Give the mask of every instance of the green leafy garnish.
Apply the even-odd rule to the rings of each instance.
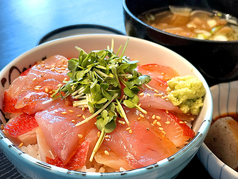
[[[95,146],[89,161],[92,161],[94,156],[104,139],[106,133],[111,133],[116,127],[116,121],[117,117],[123,117],[128,126],[130,124],[123,109],[122,104],[130,108],[136,108],[145,114],[147,112],[138,106],[139,101],[138,94],[142,85],[150,81],[151,77],[147,75],[142,75],[136,71],[137,63],[139,61],[131,61],[128,57],[124,55],[128,43],[128,39],[120,56],[118,55],[120,51],[121,45],[117,53],[113,53],[114,43],[113,39],[111,47],[104,50],[92,51],[87,54],[83,49],[76,47],[79,52],[79,58],[73,58],[68,61],[68,65],[70,81],[58,88],[52,96],[53,99],[59,98],[65,98],[70,95],[76,100],[72,103],[74,107],[87,107],[92,115],[75,125],[77,126],[82,125],[95,117],[97,118],[96,125],[101,132],[100,136]]]

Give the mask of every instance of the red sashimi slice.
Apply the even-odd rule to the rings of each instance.
[[[157,132],[165,131],[164,132],[164,134],[178,147],[182,147],[190,140],[194,138],[195,134],[193,130],[185,123],[176,116],[168,111],[164,110],[152,109],[153,108],[148,109],[147,107],[147,115],[145,115],[146,119],[152,124],[153,124],[153,129]]]
[[[52,94],[52,90],[57,89],[58,85],[63,83],[63,80],[68,79],[67,73],[68,71],[67,67],[68,59],[62,56],[56,55],[49,58],[44,61],[38,62],[33,66],[23,75],[14,80],[12,84],[7,91],[9,97],[17,101],[14,104],[14,108],[19,109],[23,109],[23,112],[30,114],[34,114],[36,112],[41,110],[45,107],[42,102],[46,100],[50,99],[50,94]]]
[[[18,136],[23,134],[35,128],[36,127],[38,127],[38,125],[33,115],[22,114],[12,119],[8,122],[4,128],[5,131],[9,133],[8,134],[14,137],[18,137]]]
[[[146,65],[141,65],[137,67],[137,71],[143,74],[144,75],[149,75],[153,78],[154,77],[161,79],[165,81],[167,81],[176,76],[179,76],[179,74],[173,69],[169,67],[161,65],[155,64],[144,64]]]
[[[93,119],[86,123],[77,127],[74,125],[78,122],[84,120],[83,116],[88,117],[92,115],[86,110],[84,111],[79,108],[75,108],[71,106],[65,106],[65,101],[61,99],[58,99],[51,102],[51,107],[43,111],[35,113],[35,117],[43,133],[46,138],[46,142],[56,156],[58,156],[64,164],[67,164],[69,160],[72,156],[77,148],[85,139],[86,134],[91,130],[96,127],[94,124],[97,119]],[[81,138],[77,135],[79,134],[82,136]]]
[[[138,96],[139,96],[139,103],[140,103],[142,108],[147,108],[149,107],[159,109],[164,109],[175,112],[176,113],[182,113],[180,109],[172,104],[171,102],[166,99],[166,95],[163,93],[155,91],[154,87],[153,89],[151,89],[149,88],[144,86],[141,90]]]
[[[85,164],[88,152],[89,145],[89,141],[86,140],[79,146],[75,153],[72,157],[67,164],[64,164],[59,157],[57,157],[54,159],[53,159],[46,157],[46,162],[53,165],[60,167],[65,168],[69,170],[74,170],[84,166]]]
[[[8,122],[5,126],[3,131],[11,140],[18,144],[22,142],[26,145],[36,143],[36,137],[35,130],[38,126],[38,125],[33,115],[22,114],[16,117],[15,117]]]
[[[4,94],[3,106],[3,110],[4,112],[13,113],[21,113],[24,111],[21,109],[17,109],[16,110],[15,105],[17,102],[17,98],[14,98],[8,94],[8,91],[5,91]]]
[[[109,147],[111,151],[113,151],[116,155],[121,157],[129,162],[129,165],[135,168],[139,168],[145,166],[155,163],[170,156],[176,152],[177,152],[176,146],[165,136],[161,133],[157,133],[153,130],[151,125],[148,121],[144,120],[138,120],[139,114],[137,110],[133,109],[130,109],[126,111],[127,116],[130,121],[130,129],[128,130],[128,126],[124,124],[125,125],[118,124],[117,128],[109,135],[110,137],[106,139],[102,145],[105,145]]]

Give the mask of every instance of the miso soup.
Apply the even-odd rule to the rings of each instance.
[[[166,32],[182,36],[193,38],[210,40],[223,41],[227,41],[238,40],[238,26],[231,24],[225,19],[219,16],[218,12],[216,14],[211,11],[199,10],[194,10],[190,8],[185,8],[170,6],[168,10],[155,10],[143,13],[139,18],[144,22],[155,28],[162,30]]]

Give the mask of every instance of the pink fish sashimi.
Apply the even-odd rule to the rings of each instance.
[[[165,66],[157,64],[144,64],[146,65],[141,65],[137,67],[137,71],[143,74],[144,75],[149,75],[153,78],[155,77],[160,79],[164,81],[167,81],[176,76],[179,76],[178,72],[173,69],[170,67]]]
[[[164,109],[170,111],[172,111],[176,113],[182,113],[180,109],[172,104],[171,102],[167,100],[166,96],[167,95],[161,92],[157,92],[156,89],[157,88],[151,88],[151,89],[145,86],[141,89],[141,90],[139,94],[139,103],[140,103],[142,108],[152,107],[153,108],[160,109]]]
[[[147,113],[145,116],[146,119],[153,125],[153,129],[157,132],[159,132],[163,131],[166,136],[167,137],[179,148],[184,146],[188,141],[194,138],[195,134],[193,130],[184,122],[176,116],[168,111],[164,110],[160,110],[151,108],[147,108]]]
[[[85,166],[87,156],[88,152],[88,150],[90,142],[87,140],[85,140],[77,149],[73,156],[69,161],[67,164],[64,164],[59,157],[57,157],[54,159],[53,159],[46,157],[46,162],[53,165],[60,167],[65,168],[69,170],[74,170],[82,167]]]
[[[37,140],[36,139],[36,130],[38,127],[38,125],[34,117],[34,115],[22,114],[20,115],[15,117],[11,119],[10,120],[4,127],[4,129],[3,131],[7,137],[11,139],[14,143],[18,144],[22,143],[27,146],[27,145],[32,144],[36,144]]]
[[[131,166],[130,166],[127,160],[122,158],[121,156],[117,156],[113,151],[110,151],[110,148],[105,145],[102,145],[94,157],[97,163],[102,164],[111,168],[112,168],[117,171],[124,170],[128,170],[135,169]],[[109,151],[110,152],[109,154],[107,153]],[[104,151],[108,151],[106,152]]]
[[[127,116],[130,121],[130,128],[126,125],[118,124],[116,129],[111,133],[109,134],[109,138],[106,138],[103,143],[102,146],[104,145],[108,147],[109,155],[111,150],[115,155],[128,162],[130,167],[134,168],[138,168],[146,166],[157,162],[168,157],[177,152],[177,148],[162,132],[158,133],[153,130],[151,124],[146,120],[138,120],[139,114],[137,110],[133,109],[128,109],[130,110],[126,110]]]
[[[66,73],[68,72],[67,66],[68,60],[62,56],[57,55],[47,58],[46,60],[36,63],[29,71],[26,76],[21,76],[14,80],[14,81],[7,91],[8,95],[9,96],[16,100],[15,109],[23,109],[23,112],[30,114],[33,114],[38,111],[42,110],[48,106],[48,104],[43,105],[42,102],[50,99],[50,94],[52,94],[52,90],[57,89],[58,84],[62,84],[64,79],[69,79]]]
[[[77,108],[70,106],[65,106],[65,102],[61,99],[58,99],[51,102],[51,107],[43,111],[35,113],[35,117],[45,137],[46,142],[54,154],[61,159],[64,165],[69,161],[74,154],[79,145],[83,142],[88,131],[95,127],[94,122],[95,124],[96,119],[93,119],[86,123],[80,126],[76,127],[75,124],[80,121],[84,120],[82,116],[88,117],[91,115],[88,111]],[[80,134],[81,137],[77,136]]]

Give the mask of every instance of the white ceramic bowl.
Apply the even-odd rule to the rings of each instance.
[[[226,83],[222,83],[211,87],[210,89],[212,94],[213,102],[214,106],[213,117],[214,118],[231,113],[238,113],[238,81],[231,81],[233,82]],[[197,154],[200,160],[211,176],[215,179],[233,179],[238,178],[238,173],[234,170],[221,161],[206,145],[207,144],[203,143]]]
[[[115,35],[98,35],[85,35],[66,38],[49,42],[34,48],[15,59],[1,71],[0,78],[3,83],[5,79],[5,83],[0,86],[0,103],[2,103],[4,89],[9,88],[9,82],[16,78],[23,69],[28,67],[43,58],[58,54],[68,57],[73,57],[78,56],[78,52],[75,48],[76,45],[82,48],[87,52],[98,49],[105,49],[106,47],[111,45],[111,40],[114,39],[115,43],[115,49],[118,49],[120,45],[124,45],[128,37],[130,39],[125,54],[133,59],[140,60],[140,64],[151,63],[156,63],[172,67],[180,73],[180,75],[194,75],[202,81],[206,89],[206,94],[203,108],[193,125],[193,129],[197,135],[195,137],[191,142],[178,152],[172,156],[147,167],[129,171],[113,173],[90,173],[71,171],[50,165],[33,158],[28,155],[23,153],[10,141],[9,141],[0,130],[0,147],[4,153],[20,172],[32,178],[81,178],[159,178],[173,178],[190,162],[198,150],[206,136],[211,122],[212,112],[212,97],[208,85],[198,70],[182,57],[170,50],[157,44],[140,39],[125,36]],[[12,73],[8,72],[12,70]]]

